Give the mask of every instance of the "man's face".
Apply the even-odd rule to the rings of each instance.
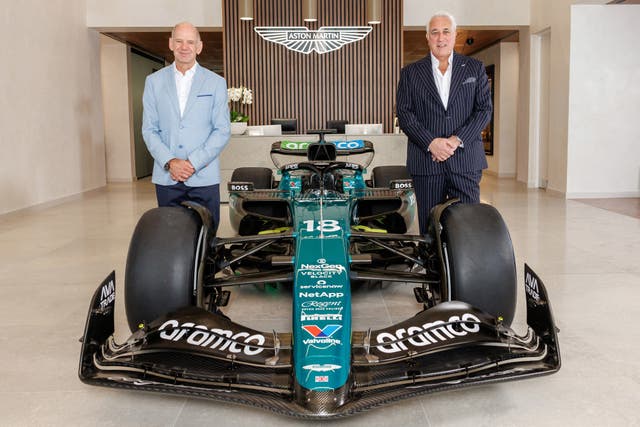
[[[174,53],[175,60],[177,65],[188,67],[192,66],[195,63],[196,57],[202,50],[202,43],[198,38],[196,30],[192,26],[184,24],[186,25],[179,25],[175,30],[172,38],[170,38],[169,43],[170,50]]]
[[[430,22],[429,27],[429,31],[427,35],[427,39],[429,47],[434,56],[440,60],[446,60],[450,55],[454,48],[456,36],[456,31],[453,30],[451,20],[446,17],[434,17]]]

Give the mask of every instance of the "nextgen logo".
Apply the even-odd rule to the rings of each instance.
[[[256,355],[262,352],[264,348],[252,347],[243,344],[253,343],[259,345],[264,345],[265,341],[265,337],[259,334],[249,335],[249,332],[239,332],[234,334],[233,331],[214,328],[209,330],[205,325],[196,325],[191,322],[187,322],[180,325],[177,320],[168,320],[159,327],[161,338],[167,340],[176,342],[184,338],[188,344],[201,347],[206,347],[232,353],[239,353],[243,352],[248,356]]]
[[[301,271],[324,272],[330,272],[338,274],[341,274],[347,270],[343,265],[333,264],[329,264],[325,263],[313,264],[302,264],[300,269]]]
[[[481,322],[474,314],[466,313],[461,316],[451,316],[447,322],[439,320],[431,323],[427,323],[420,326],[412,326],[406,329],[403,328],[396,330],[395,335],[387,332],[383,332],[377,335],[376,339],[379,344],[390,343],[386,345],[379,345],[376,347],[379,351],[389,354],[396,353],[402,351],[409,351],[404,341],[393,342],[408,336],[415,335],[405,341],[415,347],[422,347],[441,342],[445,342],[454,338],[476,333],[480,331],[480,327],[478,323],[463,323],[466,322]]]

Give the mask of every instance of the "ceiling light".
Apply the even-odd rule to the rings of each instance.
[[[381,24],[381,16],[382,10],[381,0],[367,0],[366,10],[367,14],[367,20],[369,24]]]
[[[317,0],[303,0],[303,9],[302,7],[303,14],[303,18],[305,22],[317,22]]]
[[[239,0],[239,15],[241,20],[253,20],[253,0]]]

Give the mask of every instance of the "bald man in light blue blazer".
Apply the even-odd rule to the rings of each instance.
[[[146,145],[154,160],[152,181],[156,186],[156,193],[159,206],[178,206],[184,201],[195,201],[208,208],[212,213],[215,229],[219,223],[219,209],[220,199],[219,190],[220,178],[219,155],[230,139],[230,119],[227,101],[227,85],[223,78],[196,63],[196,55],[202,51],[202,43],[198,30],[190,23],[180,23],[174,27],[169,45],[174,54],[175,62],[147,77],[143,97],[143,119],[142,132]]]

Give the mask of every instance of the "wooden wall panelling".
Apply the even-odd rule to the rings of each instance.
[[[224,0],[224,62],[225,76],[230,87],[244,85],[254,90],[254,103],[245,110],[250,114],[250,125],[269,124],[272,117],[294,117],[298,119],[299,132],[324,127],[327,119],[345,119],[352,123],[383,123],[385,132],[391,132],[396,89],[401,66],[402,22],[402,1],[383,0],[383,23],[376,25],[365,39],[348,44],[336,51],[323,54],[313,52],[307,55],[291,51],[282,46],[262,39],[254,30],[254,26],[305,26],[314,31],[323,26],[366,26],[366,0],[354,0],[318,1],[318,22],[305,24],[302,15],[302,3],[298,0],[254,0],[254,21],[240,21],[238,17],[238,0]]]

